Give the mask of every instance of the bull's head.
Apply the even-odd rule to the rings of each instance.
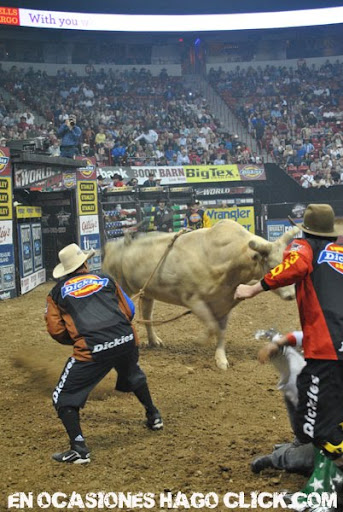
[[[253,238],[249,243],[249,247],[255,252],[254,259],[258,259],[261,263],[263,268],[263,272],[266,273],[283,261],[283,252],[287,246],[299,231],[298,227],[294,227],[286,232],[275,242],[269,242],[260,237]],[[284,300],[291,300],[295,298],[295,290],[294,286],[287,286],[274,291]]]

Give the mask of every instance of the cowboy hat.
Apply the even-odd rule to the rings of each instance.
[[[328,204],[309,204],[304,213],[303,223],[297,223],[290,217],[288,217],[291,223],[299,228],[306,233],[321,237],[337,237],[341,234],[337,231],[337,227],[335,224],[335,215],[332,207]]]
[[[83,263],[95,254],[94,248],[89,251],[82,251],[80,247],[77,244],[73,243],[65,247],[60,251],[58,255],[60,262],[53,270],[53,278],[59,278],[73,272],[83,265]]]

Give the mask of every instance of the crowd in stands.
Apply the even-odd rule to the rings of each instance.
[[[101,70],[97,72],[91,64],[86,70],[86,77],[79,77],[73,70],[61,69],[54,78],[42,71],[24,70],[14,66],[8,71],[1,70],[0,84],[18,100],[27,106],[25,112],[12,100],[6,101],[0,97],[0,135],[2,144],[11,139],[42,138],[51,156],[60,156],[60,141],[57,135],[60,127],[72,112],[83,133],[79,150],[82,154],[95,157],[99,165],[157,166],[246,163],[261,163],[261,157],[252,152],[235,134],[228,133],[212,115],[205,99],[196,91],[185,88],[181,78],[169,76],[164,68],[157,77],[144,68],[118,72]],[[241,69],[238,65],[234,71],[211,70],[208,79],[256,140],[261,151],[266,151],[304,187],[326,187],[343,182],[343,64],[338,61],[332,63],[328,61],[318,68],[314,65],[308,66],[305,61],[299,61],[296,69],[271,66]],[[47,120],[42,124],[35,122],[35,115]]]
[[[58,128],[72,112],[76,116],[78,125],[82,130],[82,153],[91,156],[95,156],[100,165],[153,165],[214,164],[247,163],[259,160],[235,135],[222,130],[219,121],[213,117],[204,98],[198,93],[185,88],[180,77],[169,77],[166,70],[162,69],[159,76],[154,77],[144,68],[121,72],[96,71],[89,65],[86,77],[79,78],[73,71],[62,70],[54,77],[50,77],[44,72],[31,70],[26,71],[13,67],[10,71],[1,73],[1,85],[8,91],[48,122],[39,126],[27,127],[21,110],[2,101],[0,107],[0,133],[6,138],[48,137],[50,154],[57,155],[59,143],[57,136]]]
[[[328,60],[321,66],[308,66],[304,60],[299,60],[296,69],[271,66],[241,69],[238,65],[234,71],[210,70],[208,80],[255,138],[260,148],[268,152],[278,164],[282,166],[305,187],[328,187],[334,184],[343,183],[343,63],[338,60],[332,63]]]

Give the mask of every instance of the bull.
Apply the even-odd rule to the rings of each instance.
[[[206,327],[206,338],[215,334],[217,341],[215,359],[217,366],[224,371],[229,366],[225,351],[225,333],[230,311],[237,305],[238,301],[234,299],[234,292],[238,284],[260,279],[263,275],[282,261],[283,251],[298,231],[297,227],[285,232],[276,242],[271,242],[251,233],[233,220],[222,220],[209,229],[201,229],[183,234],[177,238],[147,286],[142,301],[142,315],[144,320],[151,320],[154,300],[156,300],[189,308]],[[122,287],[127,294],[131,296],[141,290],[158,265],[175,234],[171,233],[152,233],[134,238],[130,236],[115,242],[108,242],[105,247],[103,270],[112,276]],[[148,345],[157,346],[162,344],[152,325],[147,322]],[[276,293],[284,300],[295,298],[294,286],[277,289]]]

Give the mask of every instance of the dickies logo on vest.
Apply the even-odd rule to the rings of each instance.
[[[70,296],[78,299],[87,297],[98,292],[109,283],[108,278],[101,278],[96,275],[79,275],[81,276],[74,277],[65,282],[61,290],[62,298],[65,298],[66,296]]]
[[[328,263],[334,270],[342,274],[343,274],[343,247],[334,243],[329,243],[324,250],[320,252],[318,259],[318,264],[324,263]]]

